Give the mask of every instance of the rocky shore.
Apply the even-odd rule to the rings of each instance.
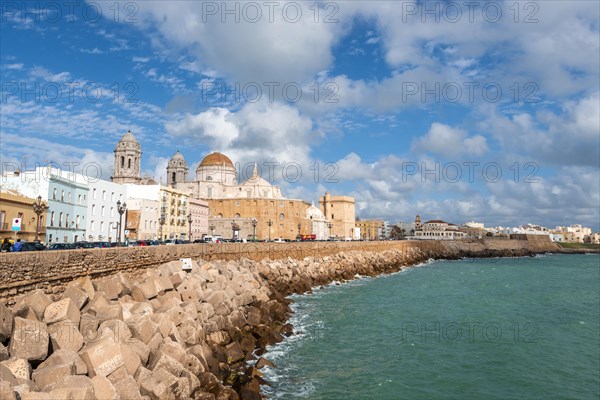
[[[513,256],[532,255],[534,251],[523,249],[454,248],[451,244],[440,247],[416,246],[377,252],[351,251],[315,258],[252,261],[246,258],[236,261],[192,261],[190,269],[181,261],[172,261],[155,268],[94,279],[83,277],[69,283],[63,293],[50,296],[39,290],[23,295],[9,308],[0,303],[0,394],[2,399],[203,399],[261,399],[260,386],[267,383],[262,378],[261,368],[271,363],[261,357],[268,344],[275,343],[292,334],[293,327],[287,323],[290,313],[288,294],[309,292],[315,286],[354,279],[356,275],[371,276],[396,272],[432,258],[454,259],[471,256]]]

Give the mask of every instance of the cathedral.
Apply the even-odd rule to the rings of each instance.
[[[242,183],[238,183],[237,174],[234,164],[226,155],[216,152],[212,153],[203,158],[196,170],[194,180],[188,179],[188,165],[181,153],[177,151],[170,160],[167,167],[167,185],[187,193],[191,196],[204,199],[260,198],[283,199],[280,188],[272,185],[258,174],[258,165],[254,165],[253,175]]]
[[[170,228],[169,224],[173,224],[178,230],[184,230],[185,224],[181,216],[188,212],[177,209],[171,210],[171,203],[184,205],[197,201],[208,204],[208,225],[203,231],[211,235],[218,235],[224,238],[271,240],[278,238],[295,240],[299,235],[313,237],[318,240],[324,240],[333,236],[342,237],[351,237],[354,225],[354,199],[346,196],[333,197],[327,194],[320,201],[319,207],[300,199],[290,199],[283,196],[280,187],[273,185],[260,176],[258,165],[254,165],[252,176],[240,183],[236,169],[232,161],[224,154],[217,152],[210,153],[203,158],[196,169],[194,179],[189,179],[189,167],[183,155],[178,150],[170,159],[167,166],[167,187],[158,184],[152,178],[142,178],[140,172],[141,157],[142,153],[140,144],[131,132],[127,132],[116,145],[115,151],[113,182],[130,185],[128,192],[140,192],[136,188],[140,186],[156,186],[160,188],[161,198],[155,209],[171,212],[166,219],[170,222],[161,224],[160,229]],[[156,219],[164,221],[166,217],[159,213]],[[186,236],[183,232],[175,233],[177,237]],[[177,200],[165,200],[167,195]],[[164,237],[166,232],[160,232],[159,237]],[[156,224],[149,224],[156,229]]]

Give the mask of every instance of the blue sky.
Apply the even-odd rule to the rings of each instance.
[[[441,218],[456,223],[477,219],[489,226],[534,223],[550,226],[581,223],[600,229],[599,4],[591,1],[456,2],[432,1],[377,1],[363,2],[226,2],[180,1],[143,1],[48,2],[2,1],[0,72],[2,81],[0,154],[5,171],[22,162],[27,167],[50,162],[83,170],[89,165],[99,165],[105,178],[110,177],[115,142],[130,128],[143,146],[143,173],[163,179],[166,162],[177,149],[183,153],[193,171],[204,154],[221,150],[242,167],[257,161],[265,177],[281,186],[286,196],[314,201],[325,192],[354,195],[361,218],[376,217],[391,221],[412,220],[417,212],[427,219]],[[269,162],[278,163],[271,177],[267,172]]]

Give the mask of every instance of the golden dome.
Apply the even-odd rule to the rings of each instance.
[[[224,165],[228,167],[235,168],[231,160],[226,156],[218,152],[214,152],[206,156],[200,163],[199,167],[208,166],[220,166]]]

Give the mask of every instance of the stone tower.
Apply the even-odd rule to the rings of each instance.
[[[114,173],[110,180],[116,183],[132,183],[136,184],[140,182],[141,178],[140,173],[141,156],[142,152],[140,143],[137,141],[132,133],[129,130],[118,142],[114,151],[115,156],[114,169]]]
[[[172,157],[168,163],[167,170],[167,186],[176,187],[178,183],[183,183],[187,181],[188,171],[188,166],[182,154],[178,150]]]
[[[421,219],[419,215],[416,215],[415,222],[415,231],[420,231],[422,228]]]

